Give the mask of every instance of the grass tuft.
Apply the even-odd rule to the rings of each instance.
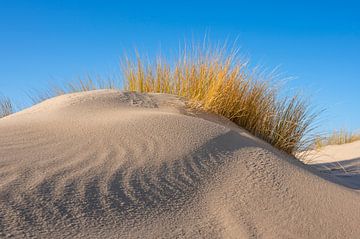
[[[319,149],[328,145],[339,145],[349,143],[360,140],[360,133],[356,133],[343,129],[335,131],[334,131],[330,134],[328,136],[322,137],[317,137],[315,140],[314,144],[316,149]]]
[[[301,95],[296,94],[285,98],[273,74],[264,74],[256,70],[251,70],[247,62],[240,58],[236,49],[225,46],[207,48],[206,43],[201,47],[185,47],[173,62],[160,57],[153,61],[145,60],[137,54],[135,58],[126,58],[122,63],[123,85],[114,77],[104,80],[98,77],[88,76],[77,81],[58,87],[52,87],[46,92],[42,94],[29,94],[34,104],[61,94],[102,89],[123,89],[132,91],[174,94],[187,99],[190,108],[199,109],[217,114],[227,118],[256,136],[268,142],[277,148],[289,154],[296,155],[309,149],[314,141],[310,134],[314,128],[314,124],[317,114],[312,113],[309,106]],[[11,112],[11,103],[7,102],[6,104],[2,103],[2,111]]]
[[[0,97],[0,118],[2,118],[11,114],[14,112],[14,108],[12,103],[10,99],[6,97]]]
[[[88,74],[87,76],[71,82],[69,82],[61,86],[50,86],[48,90],[44,92],[38,93],[40,92],[30,92],[28,95],[33,103],[36,104],[48,99],[61,95],[71,93],[82,92],[103,89],[120,89],[120,85],[118,80],[114,77],[110,77],[106,79],[99,77],[94,77]]]
[[[144,61],[139,55],[134,59],[126,58],[122,65],[125,81],[125,89],[130,91],[164,93],[173,94],[183,97],[189,101],[189,105],[193,108],[205,110],[225,117],[284,152],[294,155],[298,152],[306,150],[310,146],[312,141],[308,136],[313,129],[313,125],[316,115],[310,112],[308,104],[298,95],[287,97],[280,97],[282,93],[279,86],[272,75],[260,74],[256,71],[249,69],[247,62],[241,60],[236,50],[229,49],[225,46],[209,49],[198,47],[183,50],[179,55],[178,59],[171,63],[162,58],[158,58],[154,61]]]

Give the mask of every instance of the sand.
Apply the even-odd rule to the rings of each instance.
[[[305,165],[297,160],[280,152],[224,119],[208,114],[186,110],[185,102],[173,96],[161,94],[144,94],[106,90],[60,96],[43,102],[19,113],[0,119],[0,237],[32,238],[358,238],[360,234],[360,195],[358,191],[335,182],[330,174],[317,172],[315,166]]]
[[[309,156],[308,154],[309,163],[320,171],[326,174],[331,174],[332,178],[338,183],[350,188],[357,190],[360,190],[360,141],[356,141],[351,143],[340,145],[330,145],[317,150],[310,151]]]

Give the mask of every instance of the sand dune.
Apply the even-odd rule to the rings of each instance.
[[[358,190],[360,190],[360,141],[356,141],[351,143],[340,145],[330,145],[320,149],[311,151],[308,157],[311,165],[312,165],[320,171],[326,174],[330,174],[334,180],[338,183],[351,188]]]
[[[358,238],[360,234],[360,197],[359,192],[327,180],[331,175],[316,172],[313,167],[304,165],[295,159],[281,153],[224,119],[207,114],[188,111],[182,101],[173,96],[158,94],[144,94],[104,90],[60,96],[46,101],[33,107],[0,120],[0,237],[32,238]]]

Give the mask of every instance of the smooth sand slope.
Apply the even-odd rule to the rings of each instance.
[[[311,151],[308,157],[311,165],[312,165],[322,172],[327,174],[331,174],[333,179],[334,177],[337,181],[337,182],[345,186],[358,190],[360,190],[360,141],[356,141],[351,143],[340,145],[330,145],[325,147],[318,150]]]
[[[357,191],[329,181],[315,174],[313,169],[281,153],[225,120],[206,114],[195,114],[186,110],[184,103],[173,96],[157,94],[142,94],[113,91],[95,91],[56,97],[26,110],[0,120],[0,237],[69,238],[360,238],[360,195]]]

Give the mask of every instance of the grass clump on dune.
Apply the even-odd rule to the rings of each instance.
[[[37,92],[28,94],[33,103],[36,104],[53,97],[65,94],[72,93],[89,91],[103,89],[120,89],[120,85],[116,82],[119,82],[114,78],[104,79],[100,77],[94,77],[88,74],[87,76],[71,82],[69,82],[61,86],[57,85],[49,87],[47,91],[39,93]]]
[[[172,63],[160,58],[154,61],[144,61],[139,55],[135,60],[127,59],[123,65],[126,90],[142,92],[150,92],[174,94],[183,97],[189,101],[191,107],[200,109],[226,117],[238,125],[283,151],[292,154],[305,150],[309,145],[311,140],[307,137],[312,128],[315,117],[310,111],[305,101],[298,95],[287,97],[281,97],[281,93],[277,83],[272,79],[271,75],[267,76],[250,70],[246,63],[239,58],[236,50],[228,51],[226,47],[206,50],[200,48],[184,49],[177,60]]]
[[[315,140],[315,148],[319,149],[328,145],[339,145],[349,143],[360,140],[360,133],[356,133],[348,131],[344,129],[334,131],[330,134],[328,136],[322,137],[317,137]]]
[[[247,130],[256,136],[268,142],[275,147],[287,153],[299,156],[298,152],[303,152],[311,146],[314,141],[309,135],[313,128],[316,115],[311,112],[306,102],[300,95],[295,95],[284,97],[277,82],[273,80],[272,74],[262,74],[249,68],[247,63],[238,56],[238,51],[224,47],[209,48],[205,51],[205,45],[201,47],[193,47],[183,49],[176,60],[169,62],[162,58],[152,61],[145,61],[138,54],[136,58],[125,58],[122,65],[122,77],[125,83],[121,85],[115,76],[106,80],[96,77],[86,77],[60,87],[56,86],[42,94],[29,94],[34,103],[38,103],[49,98],[63,94],[101,89],[122,89],[147,93],[165,93],[177,95],[186,99],[191,107],[224,116],[239,126]]]
[[[12,103],[10,99],[6,97],[0,97],[0,118],[2,118],[11,114],[14,112],[14,108]]]

